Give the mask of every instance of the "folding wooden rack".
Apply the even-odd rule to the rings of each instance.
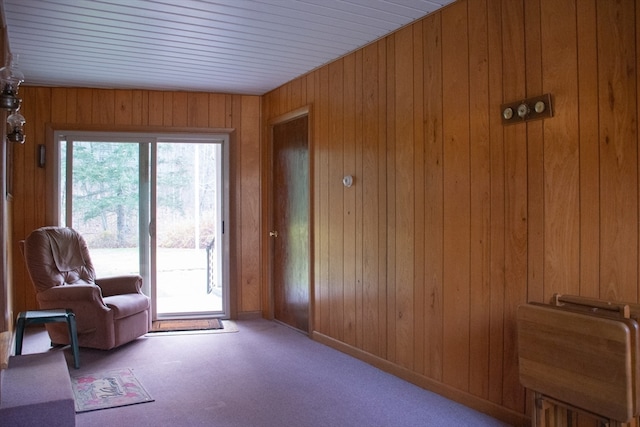
[[[611,427],[638,426],[638,417],[640,409],[639,375],[640,371],[640,330],[638,325],[640,316],[640,305],[614,302],[569,295],[554,295],[551,304],[529,303],[518,307],[517,316],[519,360],[519,377],[522,385],[533,392],[534,404],[532,415],[532,425],[536,427],[556,427],[576,424],[571,413],[583,413],[598,420],[602,425]]]

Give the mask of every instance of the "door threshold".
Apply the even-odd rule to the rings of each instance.
[[[222,319],[227,319],[224,315],[220,313],[184,313],[186,314],[178,313],[170,313],[166,314],[158,315],[154,321],[175,320],[190,320],[211,319],[215,318]]]

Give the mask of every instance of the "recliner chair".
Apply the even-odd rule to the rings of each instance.
[[[28,271],[36,291],[36,298],[40,309],[72,309],[76,317],[79,346],[107,350],[129,342],[147,333],[151,325],[150,299],[141,292],[142,277],[138,275],[129,275],[109,277],[97,279],[86,242],[80,234],[71,228],[65,227],[43,227],[34,231],[20,244]],[[53,344],[69,344],[67,325],[48,322],[45,326]]]

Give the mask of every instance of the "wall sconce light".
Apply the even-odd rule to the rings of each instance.
[[[502,117],[502,124],[511,124],[520,123],[531,120],[553,117],[553,113],[551,94],[546,94],[541,96],[530,98],[520,101],[503,104],[501,107]]]
[[[38,147],[37,160],[37,164],[39,168],[44,168],[46,163],[46,149],[44,144],[39,144]]]
[[[24,76],[22,72],[16,68],[12,55],[10,55],[8,64],[0,69],[0,81],[2,85],[2,91],[0,94],[0,108],[3,108],[9,111],[15,111],[19,109],[21,104],[21,99],[17,97],[19,86],[24,80]]]
[[[17,97],[19,86],[24,80],[24,76],[22,72],[16,68],[13,56],[9,55],[8,65],[0,68],[0,83],[2,86],[2,92],[0,92],[0,108],[7,110],[11,113],[7,118],[7,141],[23,144],[25,140],[24,129],[24,125],[26,121],[23,115],[19,113],[22,100]]]
[[[7,133],[7,141],[23,144],[25,140],[24,129],[24,125],[26,121],[24,117],[16,109],[7,119],[8,128]]]

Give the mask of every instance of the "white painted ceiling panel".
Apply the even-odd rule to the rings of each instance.
[[[11,52],[18,57],[18,67],[25,75],[25,84],[32,85],[135,89],[200,91],[245,94],[263,94],[293,79],[382,37],[454,1],[450,0],[1,0],[3,5]]]

